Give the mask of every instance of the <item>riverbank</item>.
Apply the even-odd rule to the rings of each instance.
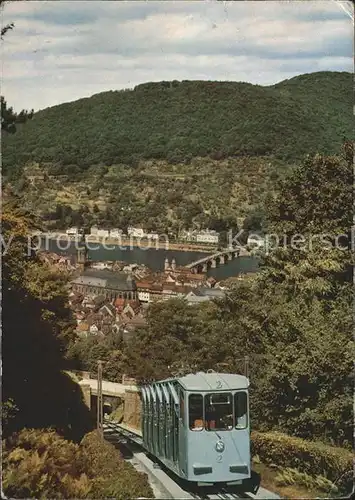
[[[89,235],[85,235],[85,239],[88,244],[110,245],[121,247],[123,249],[127,248],[134,249],[134,248],[164,250],[173,250],[186,252],[213,253],[217,252],[217,246],[213,245],[196,244],[166,241],[150,240],[146,238],[117,238],[101,237]],[[39,236],[44,239],[63,241],[70,241],[75,242],[79,237],[67,235],[66,233],[52,233],[36,233],[36,236]]]

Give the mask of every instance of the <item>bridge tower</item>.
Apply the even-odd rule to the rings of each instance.
[[[85,269],[88,265],[89,264],[88,259],[88,250],[85,239],[85,235],[81,234],[79,241],[78,239],[77,261],[81,271],[84,271]]]
[[[175,271],[176,269],[176,261],[174,257],[171,262],[171,267],[172,271]]]
[[[166,258],[164,264],[164,271],[168,271],[169,267],[169,262],[168,258]]]

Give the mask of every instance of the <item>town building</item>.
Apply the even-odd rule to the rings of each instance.
[[[79,233],[79,231],[77,227],[72,227],[66,230],[66,234],[70,236],[77,236]]]
[[[213,230],[211,230],[205,229],[207,230],[202,230],[197,233],[196,236],[196,242],[201,243],[215,244],[217,245],[219,241],[219,233]]]
[[[115,272],[107,269],[101,270],[87,268],[89,269],[84,269],[80,276],[73,280],[71,283],[73,291],[81,293],[85,295],[103,295],[106,299],[111,300],[122,298],[133,300],[138,298],[136,284],[132,276],[122,272]]]
[[[196,241],[196,231],[191,230],[185,231],[187,230],[182,230],[179,234],[179,240],[183,241],[187,241],[191,242]]]
[[[118,229],[112,229],[110,232],[110,237],[113,238],[120,238],[122,236],[123,232],[122,230]]]
[[[96,269],[102,270],[105,269],[111,269],[112,271],[112,264],[106,261],[107,262],[92,262],[90,266],[91,268]]]
[[[137,292],[138,298],[141,302],[145,303],[149,303],[154,302],[160,299],[162,294],[163,286],[161,282],[157,282],[152,279],[148,280],[137,282]]]
[[[145,285],[141,284],[138,282],[137,281],[138,293],[137,291],[138,296],[138,300],[141,302],[149,303],[150,301],[150,295],[149,284]],[[138,283],[139,283],[139,287],[138,288]]]
[[[205,229],[197,231],[191,229],[187,231],[186,230],[180,231],[179,238],[180,240],[189,242],[193,242],[209,244],[218,245],[219,241],[219,233],[213,230]]]
[[[145,236],[147,239],[155,240],[159,240],[159,235],[156,233],[149,233],[145,234]]]

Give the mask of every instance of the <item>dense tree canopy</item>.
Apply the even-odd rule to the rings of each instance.
[[[1,98],[1,128],[3,132],[14,133],[17,131],[16,124],[20,124],[25,123],[28,119],[32,119],[35,110],[28,111],[26,110],[22,110],[17,114],[12,107],[8,107],[6,101],[2,95]]]
[[[128,163],[134,167],[140,158],[161,158],[173,163],[189,162],[193,157],[210,155],[217,160],[232,156],[265,155],[296,159],[310,152],[334,153],[345,138],[353,139],[352,90],[352,77],[350,73],[321,72],[299,76],[269,87],[264,87],[247,83],[191,81],[150,83],[139,85],[133,90],[105,92],[73,102],[56,106],[37,112],[27,124],[15,134],[5,138],[3,146],[4,165],[7,172],[30,161],[51,162],[61,165],[74,165],[76,171],[87,169],[90,165]]]
[[[3,431],[5,436],[23,427],[53,427],[66,436],[77,440],[91,425],[89,414],[83,402],[80,387],[61,371],[65,368],[64,355],[69,345],[74,339],[74,325],[68,305],[68,299],[65,278],[40,262],[31,248],[29,228],[33,223],[20,214],[5,206],[2,216],[3,258],[2,333],[3,375],[2,381],[3,421]]]

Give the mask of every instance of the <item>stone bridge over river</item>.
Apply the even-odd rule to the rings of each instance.
[[[194,273],[202,273],[206,272],[211,268],[215,268],[219,265],[225,264],[232,260],[236,257],[245,256],[250,256],[250,252],[243,248],[235,248],[231,247],[219,251],[213,254],[199,259],[187,265],[186,268],[190,269]]]

